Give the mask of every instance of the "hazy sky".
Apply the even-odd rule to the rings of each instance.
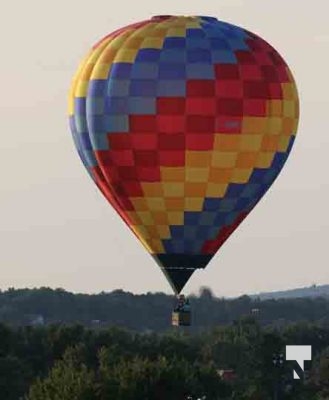
[[[302,1],[298,0],[226,0],[152,1],[146,0],[94,1],[68,0],[47,1],[33,0],[25,2],[16,0],[8,3],[0,18],[1,55],[0,72],[1,141],[0,150],[0,288],[42,286],[61,287],[72,291],[95,292],[120,288],[134,292],[163,291],[170,293],[170,288],[160,270],[101,195],[85,171],[75,151],[68,126],[66,111],[67,93],[72,76],[81,58],[98,39],[121,26],[159,14],[209,15],[242,26],[258,34],[271,43],[284,57],[294,73],[299,89],[301,104],[301,120],[295,146],[283,172],[267,195],[218,253],[205,271],[196,272],[186,288],[186,292],[197,292],[201,285],[210,286],[218,296],[282,289],[318,283],[329,283],[328,261],[329,201],[329,136],[328,125],[329,103],[329,27],[328,20],[329,4],[327,0]]]

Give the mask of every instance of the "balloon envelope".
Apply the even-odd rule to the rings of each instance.
[[[72,84],[69,101],[70,126],[78,153],[89,174],[108,200],[158,263],[175,291],[179,293],[195,269],[205,267],[213,256],[266,192],[280,172],[293,145],[298,121],[298,95],[292,75],[286,63],[273,47],[256,35],[239,27],[208,17],[187,17],[159,16],[124,28],[108,35],[95,45],[80,65]]]

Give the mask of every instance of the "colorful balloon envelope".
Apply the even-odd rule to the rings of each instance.
[[[237,26],[208,17],[159,16],[126,27],[108,35],[95,45],[80,65],[72,84],[69,97],[69,110],[70,126],[78,153],[89,174],[107,199],[157,262],[175,291],[179,293],[195,270],[206,266],[225,241],[255,206],[277,177],[286,161],[294,142],[298,121],[298,96],[293,77],[286,63],[273,47],[258,36]]]

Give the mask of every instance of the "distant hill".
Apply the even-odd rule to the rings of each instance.
[[[0,322],[17,326],[27,325],[72,324],[76,323],[97,328],[102,327],[119,326],[138,331],[167,331],[171,324],[171,313],[176,301],[173,296],[160,293],[135,294],[121,290],[96,294],[74,294],[61,289],[40,288],[38,289],[10,289],[0,293]],[[202,288],[199,295],[190,296],[193,325],[192,330],[196,331],[220,325],[227,325],[243,317],[254,317],[263,325],[271,325],[282,326],[292,322],[305,321],[329,324],[329,298],[328,294],[329,286],[321,288],[298,289],[294,291],[247,296],[229,299],[215,297],[209,288]]]
[[[271,292],[267,292],[251,295],[252,298],[258,297],[262,300],[271,299],[287,299],[298,298],[313,297],[311,298],[318,297],[329,297],[329,285],[325,285],[319,286],[313,285],[310,287],[298,288],[290,290],[284,291]]]

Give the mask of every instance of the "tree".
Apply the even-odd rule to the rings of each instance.
[[[62,360],[57,361],[47,377],[43,380],[39,379],[31,386],[28,397],[28,400],[96,400],[97,398],[94,383],[94,373],[88,369],[81,359],[81,349],[78,347],[67,349]]]
[[[221,381],[215,369],[211,366],[203,366],[196,364],[192,364],[183,359],[174,359],[169,360],[164,357],[160,357],[155,360],[151,360],[140,357],[136,357],[131,360],[123,360],[117,364],[113,365],[112,361],[112,356],[107,349],[103,349],[100,355],[100,369],[101,383],[100,381],[101,400],[113,399],[120,400],[156,400],[179,399],[187,399],[189,395],[194,399],[204,396],[208,399],[214,400],[227,398],[230,393],[230,388],[225,383]]]
[[[8,355],[4,357],[0,357],[0,398],[7,400],[16,400],[23,396],[24,394],[29,375],[28,370],[26,367],[25,363],[16,357],[11,355]]]
[[[324,400],[329,399],[329,347],[325,348],[316,359],[311,373],[311,380],[318,390],[320,396],[319,399]]]

